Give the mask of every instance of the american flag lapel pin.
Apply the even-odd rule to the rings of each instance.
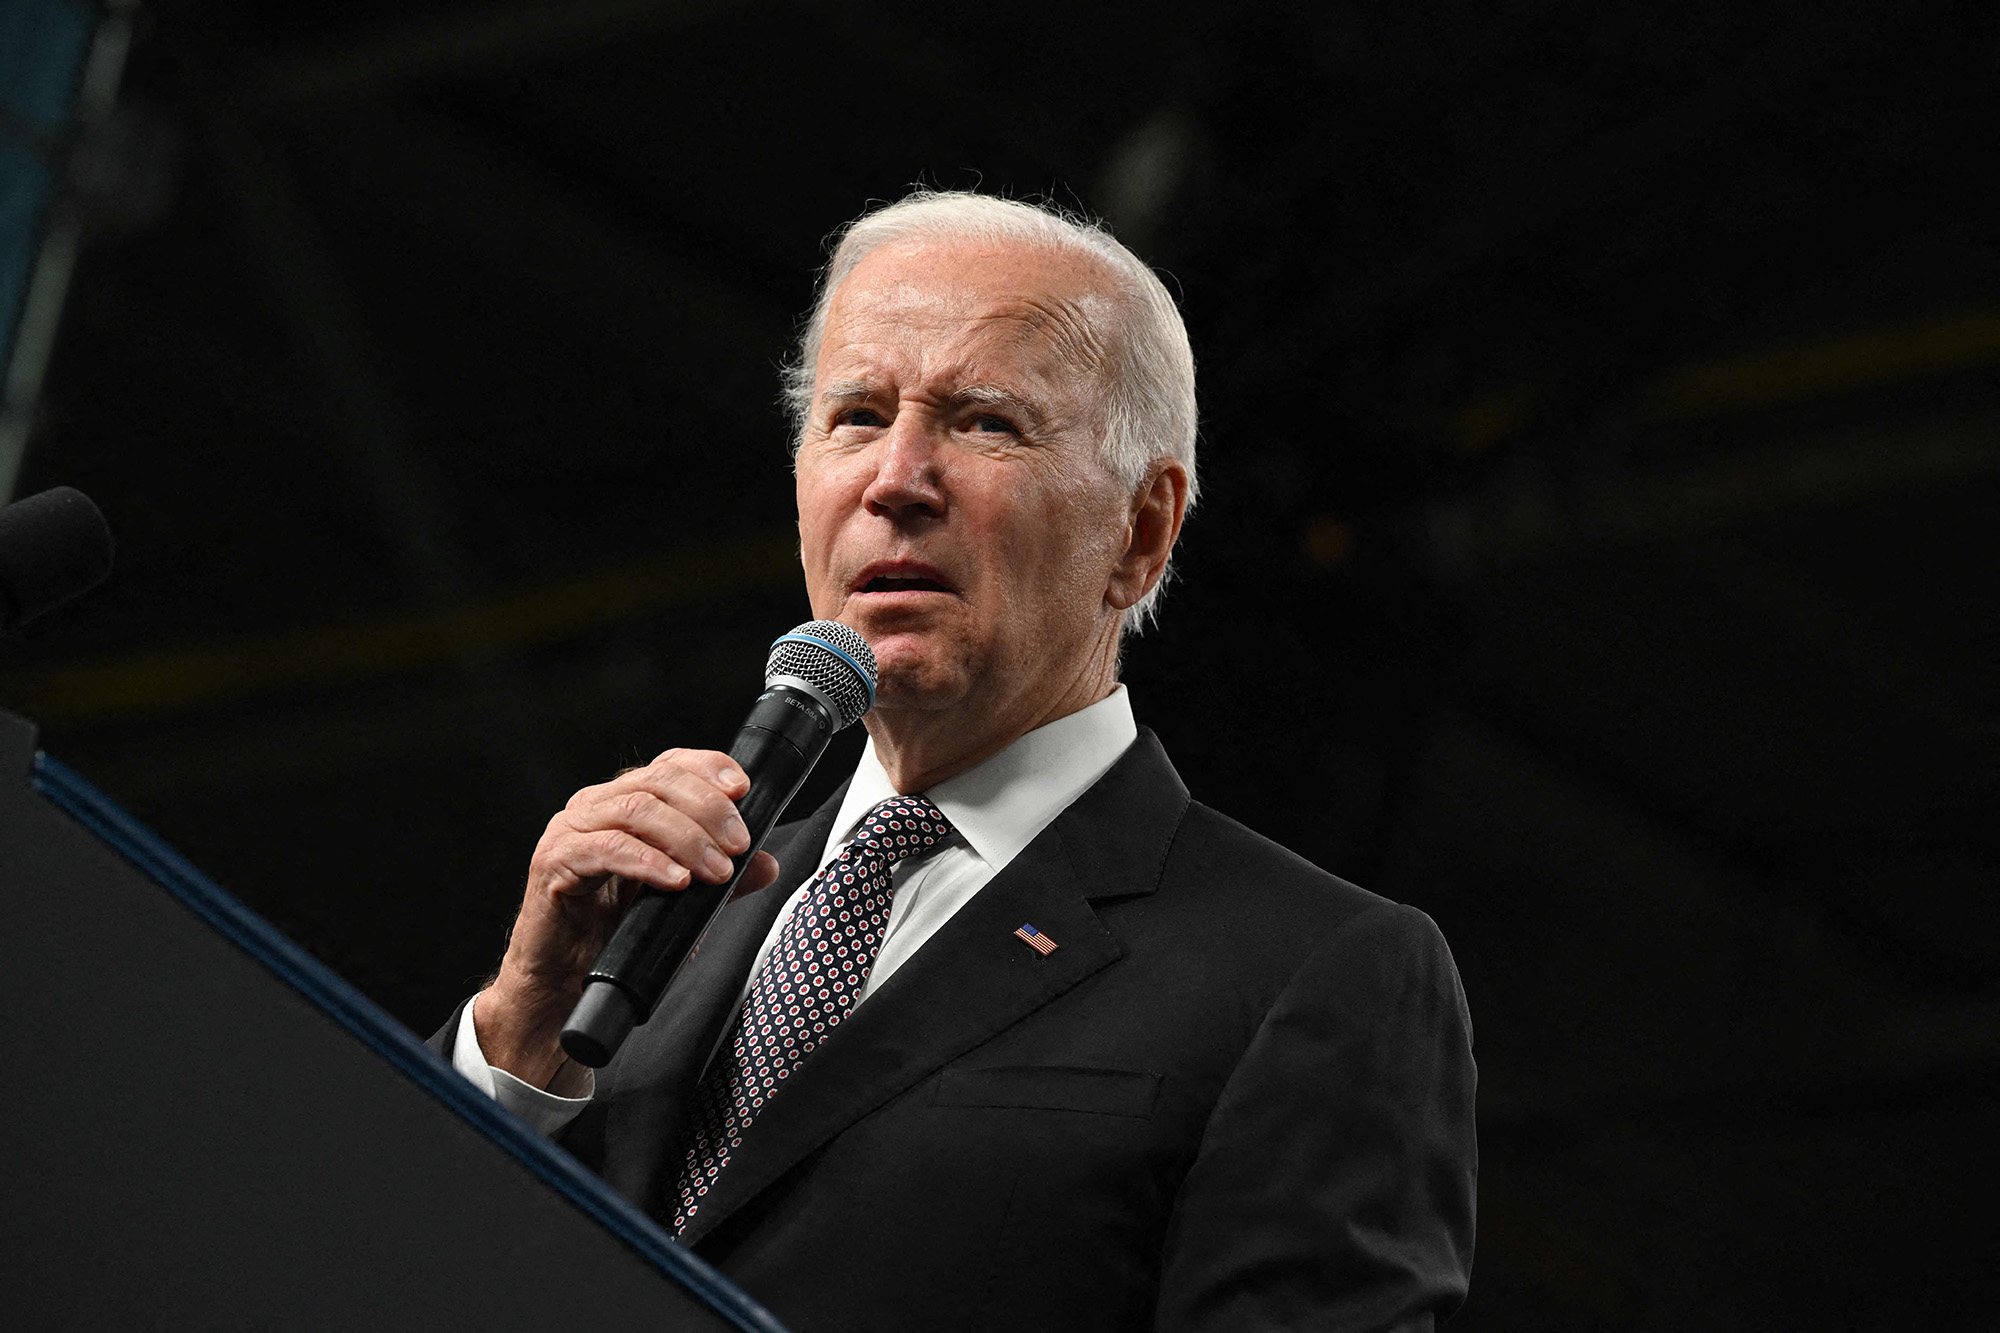
[[[1031,924],[1023,924],[1013,934],[1045,956],[1059,947],[1052,939],[1036,930]]]

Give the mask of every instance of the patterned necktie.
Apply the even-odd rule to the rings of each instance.
[[[693,1216],[748,1127],[778,1087],[851,1011],[879,952],[891,905],[893,866],[953,835],[951,824],[931,801],[921,795],[892,798],[873,808],[848,846],[823,870],[788,920],[741,1008],[727,1056],[713,1059],[696,1090],[696,1107],[680,1175],[673,1229],[677,1235]]]

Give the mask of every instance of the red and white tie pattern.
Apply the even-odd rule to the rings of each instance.
[[[680,1174],[673,1229],[677,1235],[687,1224],[767,1100],[851,1010],[877,957],[888,921],[892,897],[891,868],[904,859],[922,853],[954,834],[951,824],[930,800],[920,795],[891,798],[871,810],[851,843],[823,870],[788,920],[743,1004],[727,1054],[713,1060],[697,1087],[695,1113]]]

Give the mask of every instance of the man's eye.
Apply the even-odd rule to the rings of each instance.
[[[849,409],[837,417],[835,424],[863,427],[876,427],[886,424],[881,415],[873,409],[865,408]]]
[[[973,418],[973,429],[983,433],[1000,433],[1011,434],[1016,433],[1013,424],[1005,418],[994,414],[981,414]]]

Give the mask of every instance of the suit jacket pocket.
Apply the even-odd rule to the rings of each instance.
[[[1066,1110],[1145,1119],[1151,1116],[1159,1082],[1158,1074],[1106,1069],[1050,1066],[1021,1066],[942,1070],[931,1104],[945,1106]]]

